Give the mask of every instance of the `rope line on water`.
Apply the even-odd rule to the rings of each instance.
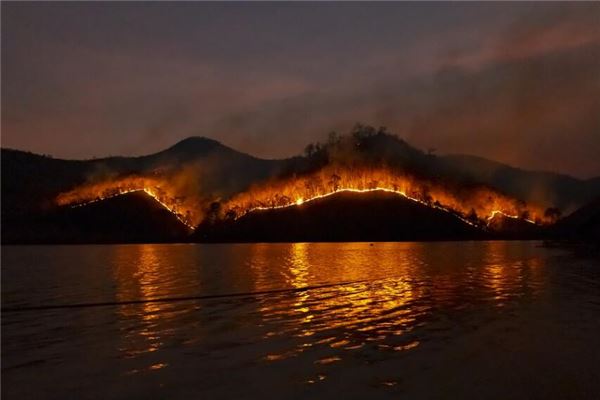
[[[177,297],[170,297],[134,300],[105,302],[76,303],[17,307],[8,307],[0,309],[2,313],[8,313],[64,309],[89,308],[97,307],[118,306],[152,303],[169,303],[216,299],[225,298],[248,297],[254,297],[272,294],[289,293],[295,293],[318,289],[335,287],[368,282],[367,280],[360,280],[356,281],[350,281],[312,286],[308,286],[296,288],[288,288],[268,290],[253,292],[234,293]]]

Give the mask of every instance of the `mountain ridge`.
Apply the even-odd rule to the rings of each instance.
[[[201,150],[197,153],[201,154],[213,149],[219,149],[246,156],[261,161],[279,161],[292,159],[302,157],[302,154],[280,158],[268,158],[258,157],[246,152],[240,151],[235,149],[207,136],[202,136],[194,135],[182,139],[167,148],[146,154],[134,156],[111,155],[102,157],[86,158],[76,159],[56,157],[50,155],[14,148],[0,147],[1,153],[19,153],[23,155],[57,161],[83,163],[90,162],[94,163],[116,159],[138,159],[151,157],[171,152],[177,152],[180,150],[187,153],[194,148]],[[600,175],[587,178],[579,178],[563,172],[534,169],[530,169],[509,164],[481,156],[461,153],[450,153],[433,156],[440,159],[453,160],[471,160],[477,162],[482,162],[500,168],[504,168],[530,174],[543,175],[554,177],[568,178],[576,181],[585,182],[596,181],[600,182]],[[424,152],[412,146],[402,139],[395,138],[401,143],[423,154]],[[211,147],[208,149],[198,149],[203,144]]]
[[[387,166],[412,174],[417,178],[457,185],[480,185],[497,189],[501,192],[525,202],[538,202],[545,207],[562,209],[564,215],[600,196],[600,177],[583,180],[556,173],[524,170],[477,156],[461,155],[435,155],[424,152],[385,130],[358,125],[348,136],[330,135],[325,143],[308,144],[305,154],[278,160],[261,159],[238,151],[208,137],[194,136],[179,141],[166,149],[151,154],[133,157],[111,157],[87,160],[65,160],[13,149],[2,149],[2,232],[7,231],[21,223],[24,216],[55,212],[57,195],[82,185],[105,181],[117,181],[133,176],[163,177],[198,193],[205,199],[205,206],[216,200],[227,199],[257,184],[313,172],[328,165],[355,168],[359,165]]]
[[[84,163],[97,163],[109,160],[120,159],[137,159],[148,158],[181,150],[185,153],[191,153],[191,149],[197,150],[201,144],[205,144],[211,148],[207,149],[200,149],[195,154],[205,154],[209,150],[218,149],[249,157],[256,160],[263,161],[280,161],[294,159],[303,156],[298,155],[280,158],[266,158],[258,157],[248,153],[237,150],[214,139],[204,136],[189,136],[162,150],[135,156],[130,156],[112,155],[101,157],[76,159],[56,157],[49,155],[13,148],[1,147],[0,150],[3,154],[18,153],[23,156],[53,160],[61,162]],[[600,175],[587,178],[579,178],[566,173],[545,170],[531,169],[516,166],[491,159],[482,156],[460,153],[445,154],[435,155],[435,157],[444,160],[471,160],[478,163],[479,167],[482,163],[490,165],[496,168],[501,168],[518,171],[523,173],[539,175],[545,175],[549,177],[555,177],[566,178],[581,182],[600,182]],[[408,146],[424,154],[424,152],[417,149],[408,144]],[[399,139],[402,143],[407,144],[404,140]]]

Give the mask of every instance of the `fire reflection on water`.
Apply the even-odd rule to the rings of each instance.
[[[141,358],[146,371],[163,368],[171,364],[161,356],[173,341],[206,354],[216,354],[233,346],[258,346],[250,353],[269,363],[302,356],[312,358],[316,368],[338,363],[350,358],[381,351],[399,355],[420,348],[434,335],[443,335],[452,329],[461,329],[461,320],[472,321],[472,313],[483,308],[500,313],[516,301],[539,295],[544,285],[543,263],[539,258],[508,242],[450,243],[321,243],[257,244],[213,247],[187,246],[185,253],[168,246],[145,245],[115,247],[116,301],[143,300],[190,295],[244,293],[231,298],[180,302],[151,302],[119,306],[121,355],[126,358]],[[201,287],[200,282],[205,285],[213,281],[214,287]]]
[[[295,288],[304,288],[338,280],[341,276],[347,284],[328,289],[307,290],[293,293],[293,298],[283,302],[264,301],[261,311],[267,324],[276,328],[267,332],[265,337],[282,336],[296,337],[298,342],[296,348],[279,354],[269,354],[266,359],[272,361],[294,356],[314,346],[327,346],[332,349],[345,350],[356,350],[371,342],[384,346],[385,339],[392,339],[393,345],[385,345],[396,350],[406,350],[418,346],[418,341],[403,342],[399,336],[410,331],[421,314],[427,312],[427,308],[416,303],[420,289],[412,284],[408,275],[410,269],[398,265],[398,260],[391,256],[395,244],[379,244],[371,249],[366,244],[346,244],[324,245],[300,243],[290,244],[286,267],[287,284]],[[365,266],[384,271],[398,269],[400,274],[391,279],[370,280],[364,276]],[[322,251],[334,246],[339,257],[328,260],[336,263],[325,268],[319,267]],[[324,364],[339,360],[340,356],[328,356],[318,362]]]
[[[523,257],[517,260],[511,260],[507,262],[506,255],[509,251],[510,242],[495,241],[485,242],[487,249],[486,253],[487,259],[483,272],[485,285],[492,293],[492,297],[496,306],[501,307],[509,301],[517,296],[522,296],[526,295],[533,296],[538,294],[541,289],[542,267],[540,259],[536,257]]]
[[[122,343],[119,351],[127,358],[134,358],[147,353],[152,353],[161,349],[164,345],[165,338],[173,334],[173,328],[164,322],[174,320],[181,312],[174,308],[173,304],[166,302],[145,302],[143,301],[170,296],[169,284],[173,279],[172,274],[177,272],[168,265],[168,260],[163,259],[156,245],[145,244],[133,246],[115,246],[115,261],[116,301],[121,302],[126,302],[133,299],[140,300],[139,304],[122,305],[118,307],[117,312],[122,323],[121,330]],[[149,371],[166,367],[169,364],[156,359],[155,362],[148,366]]]
[[[144,300],[156,297],[160,283],[159,275],[160,265],[154,249],[151,245],[135,246],[137,256],[131,260],[131,248],[120,247],[116,248],[116,257],[120,257],[122,252],[126,253],[122,255],[127,257],[128,261],[118,263],[118,268],[116,269],[117,281],[120,286],[116,293],[118,301],[128,301],[134,293],[139,299]],[[161,346],[160,338],[154,330],[156,319],[160,317],[158,313],[161,307],[160,303],[142,303],[138,305],[126,305],[119,308],[118,312],[123,316],[125,320],[138,319],[139,325],[138,329],[132,330],[125,328],[124,345],[122,349],[128,356],[135,356],[142,353],[157,351]]]
[[[267,355],[265,360],[274,361],[296,356],[312,348],[327,347],[335,353],[324,358],[336,357],[342,360],[346,351],[364,348],[404,352],[419,347],[423,331],[444,331],[455,314],[460,321],[462,310],[477,306],[476,302],[502,307],[525,296],[536,296],[543,285],[539,259],[518,254],[511,256],[511,243],[490,242],[484,250],[489,260],[483,265],[470,265],[463,259],[464,255],[452,250],[452,244],[438,244],[438,251],[427,255],[428,245],[414,243],[378,243],[374,245],[352,243],[320,244],[297,243],[286,245],[289,253],[284,262],[284,275],[288,286],[296,288],[306,288],[328,282],[349,282],[340,286],[295,292],[285,297],[261,299],[260,313],[267,328],[264,338],[296,338],[293,346]],[[269,268],[263,261],[250,264]],[[449,268],[438,268],[445,263]],[[256,268],[254,273],[261,273],[260,268]],[[440,312],[445,315],[440,323]]]
[[[307,255],[307,243],[292,243],[290,249],[290,253],[291,264],[289,270],[290,276],[289,283],[292,287],[297,288],[307,287],[309,283],[308,280],[308,273],[309,267]],[[304,315],[300,322],[303,325],[310,323],[314,317],[309,307],[305,306],[309,299],[310,291],[298,292],[294,306],[295,310]]]
[[[538,242],[438,242],[434,243],[272,244],[201,245],[53,246],[7,247],[3,259],[3,304],[10,306],[43,304],[88,305],[90,306],[2,313],[3,354],[2,389],[13,387],[13,398],[34,398],[46,392],[60,399],[82,391],[107,397],[205,398],[309,398],[317,394],[338,394],[341,385],[356,398],[411,397],[443,398],[454,389],[469,388],[455,397],[510,397],[517,381],[525,384],[518,397],[567,397],[573,393],[585,393],[598,379],[581,371],[593,371],[600,355],[593,345],[598,326],[600,299],[597,255],[585,256],[560,248],[549,248]],[[159,303],[118,304],[156,298],[177,298],[223,294],[235,295]],[[540,371],[555,371],[539,382]],[[530,391],[532,381],[540,385]]]

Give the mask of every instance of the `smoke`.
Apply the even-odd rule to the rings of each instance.
[[[3,145],[76,158],[109,154],[140,155],[160,150],[191,134],[211,137],[239,150],[264,158],[283,157],[298,154],[308,142],[314,141],[330,130],[348,131],[356,121],[385,126],[421,148],[435,147],[442,153],[471,153],[529,169],[557,170],[584,177],[600,174],[598,151],[600,42],[598,3],[582,4],[502,5],[440,5],[433,14],[430,8],[410,4],[334,5],[297,6],[275,6],[281,19],[274,23],[267,7],[233,15],[229,7],[214,11],[220,18],[208,18],[201,5],[189,6],[198,13],[175,7],[167,13],[137,5],[128,10],[87,7],[54,7],[41,10],[9,4],[3,26]],[[127,11],[139,18],[140,26],[129,27],[119,13]],[[89,28],[71,16],[81,13],[98,24]],[[155,26],[170,27],[158,41]]]
[[[600,173],[596,152],[599,145],[600,117],[600,33],[597,23],[597,5],[565,10],[561,8],[525,15],[512,23],[503,34],[482,40],[479,46],[440,53],[436,61],[419,75],[408,78],[387,73],[377,81],[361,79],[341,84],[334,81],[327,87],[225,117],[216,124],[216,131],[225,131],[236,137],[244,137],[243,144],[261,154],[269,154],[264,149],[265,145],[285,148],[289,155],[299,151],[308,139],[313,140],[329,130],[346,131],[357,121],[386,126],[420,148],[433,147],[444,153],[467,153],[479,155],[521,167],[591,176]],[[377,76],[378,70],[374,68],[370,75]]]

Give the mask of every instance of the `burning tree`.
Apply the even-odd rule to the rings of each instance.
[[[331,175],[331,177],[329,183],[332,188],[333,192],[339,191],[338,190],[340,186],[341,177],[335,173]]]

